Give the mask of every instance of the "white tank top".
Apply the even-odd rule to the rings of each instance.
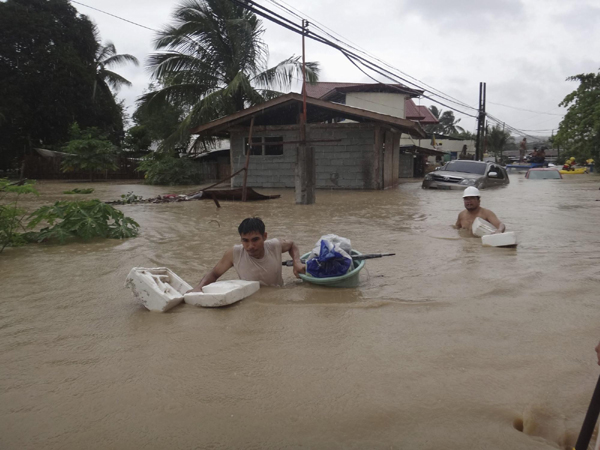
[[[259,281],[262,286],[283,286],[282,271],[282,245],[280,239],[269,239],[264,242],[264,254],[263,258],[259,259],[252,257],[244,250],[243,245],[239,244],[233,247],[233,261],[234,267],[240,279],[248,281]]]

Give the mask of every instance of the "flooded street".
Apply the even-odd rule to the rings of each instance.
[[[285,449],[564,449],[574,444],[599,374],[594,347],[600,339],[600,200],[600,175],[573,175],[564,180],[527,180],[515,173],[508,188],[482,190],[481,205],[494,211],[508,230],[519,233],[518,249],[482,248],[480,239],[464,237],[451,227],[462,208],[462,191],[425,191],[414,181],[388,191],[317,191],[317,205],[296,206],[292,190],[258,189],[263,194],[282,194],[281,199],[250,203],[221,202],[221,210],[209,201],[119,206],[142,226],[138,238],[57,245],[33,245],[5,250],[0,256],[0,449]],[[293,277],[292,268],[284,268],[285,288],[265,288],[240,303],[224,309],[203,309],[183,304],[164,314],[147,312],[123,284],[130,268],[166,266],[193,285],[213,267],[227,248],[240,240],[236,228],[243,218],[255,215],[265,220],[269,237],[293,238],[303,253],[311,250],[320,235],[334,233],[351,239],[355,249],[364,252],[395,252],[398,256],[368,261],[357,289],[333,289],[304,284]],[[143,196],[194,191],[193,187],[174,188],[114,183],[75,183],[39,182],[40,197],[25,198],[29,209],[61,199],[99,198],[108,202],[130,191]],[[68,196],[60,192],[76,187],[95,187],[93,195]],[[233,269],[223,279],[236,278]]]

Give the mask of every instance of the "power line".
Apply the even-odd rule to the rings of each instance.
[[[380,82],[358,67],[357,62],[365,66],[383,76],[399,84],[398,79],[408,84],[412,84],[424,92],[429,90],[423,88],[415,83],[392,72],[362,57],[319,35],[311,31],[306,33],[307,37],[336,49],[343,53],[357,68],[370,78],[379,83]],[[282,26],[298,34],[304,34],[298,25],[265,7],[254,2],[250,4],[245,3],[239,0],[229,0],[255,13],[256,14]],[[425,97],[448,108],[466,115],[471,115],[430,97],[426,96]],[[439,94],[430,91],[432,95],[435,95],[447,101],[452,101]],[[389,86],[402,92],[403,90],[394,86]],[[474,109],[476,108],[466,105],[470,108]]]
[[[431,89],[425,89],[417,84],[386,69],[353,52],[346,49],[326,38],[311,31],[307,31],[306,36],[318,42],[322,43],[338,50],[354,65],[364,74],[375,82],[381,83],[358,65],[359,63],[374,72],[392,81],[401,84],[397,79],[414,86],[418,89],[448,101],[477,111],[477,109],[448,95],[437,89],[432,87],[412,76],[403,72],[354,45],[350,45],[346,42],[335,37],[318,26],[314,26],[340,43],[361,53],[408,77],[418,81]],[[297,34],[303,34],[302,28],[293,22],[269,9],[250,0],[248,4],[238,0],[229,0]],[[160,30],[149,27],[77,1],[70,0],[74,3],[91,9],[131,24],[160,34]],[[536,136],[528,136],[524,131],[545,131],[543,130],[520,130],[511,126],[489,114],[486,114],[491,120],[502,124],[510,130],[537,140]],[[466,116],[476,118],[476,116],[457,109],[422,93],[423,97]],[[280,5],[274,0],[268,0],[298,18],[303,19],[303,17]],[[562,114],[545,113],[522,109],[526,111],[544,114],[562,116]],[[387,84],[393,88],[405,93],[403,89]],[[257,6],[264,11],[259,11],[251,6]],[[502,106],[519,109],[508,105],[496,104]],[[441,92],[443,95],[439,94],[433,91]]]
[[[531,110],[512,106],[498,103],[493,103],[495,102],[488,101],[488,103],[500,106],[507,107],[513,109],[518,110],[540,114],[550,115],[557,116],[564,116],[564,114],[560,114],[544,112]]]
[[[395,70],[404,75],[414,80],[424,86],[427,86],[432,94],[437,95],[434,91],[441,93],[440,97],[444,97],[448,101],[453,102],[462,106],[476,110],[477,109],[429,85],[421,80],[406,73],[369,53],[351,41],[307,15],[306,15],[314,26],[335,40],[381,63],[391,69]],[[276,5],[300,19],[304,18],[288,8],[292,8],[299,12],[299,10],[287,4],[282,0],[267,0]],[[342,38],[340,40],[322,28],[323,27]],[[282,3],[288,7],[283,6],[279,3]]]
[[[97,11],[110,16],[137,26],[148,30],[156,32],[160,32],[160,31],[140,24],[132,21],[113,14],[107,12],[99,9],[79,2],[74,0],[71,0],[71,2],[80,5]]]

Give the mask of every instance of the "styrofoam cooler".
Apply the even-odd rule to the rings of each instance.
[[[490,235],[496,232],[497,228],[489,222],[479,217],[476,217],[472,225],[472,232],[475,236],[482,237],[486,235]]]
[[[517,245],[517,235],[513,232],[504,232],[506,233],[501,233],[482,236],[482,245],[486,246],[501,247],[509,247]]]
[[[130,270],[126,280],[126,286],[131,288],[135,297],[150,311],[165,312],[182,302],[193,305],[207,307],[218,307],[230,305],[252,295],[260,289],[260,283],[256,281],[235,280],[219,281],[203,287],[201,292],[192,292],[185,294],[193,288],[169,269],[164,267],[156,268],[147,268],[137,267]]]
[[[218,307],[230,305],[243,299],[257,292],[260,288],[260,283],[257,281],[233,280],[219,281],[203,287],[201,292],[192,292],[184,295],[184,302],[188,304],[205,307]]]
[[[151,311],[164,312],[172,308],[182,302],[184,298],[184,293],[193,288],[169,269],[164,267],[154,268],[150,268],[134,267],[129,273],[126,280],[126,286],[131,288],[135,297],[140,300],[145,307]]]

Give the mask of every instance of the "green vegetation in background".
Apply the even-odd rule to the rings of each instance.
[[[145,179],[147,184],[162,185],[180,185],[199,184],[204,181],[202,171],[199,163],[187,157],[180,157],[171,153],[152,153],[143,159],[136,170],[141,172],[145,172]]]
[[[159,88],[141,97],[141,105],[152,111],[174,104],[186,114],[175,132],[161,146],[168,150],[187,142],[191,128],[281,95],[281,91],[289,91],[292,85],[302,78],[302,65],[299,57],[293,56],[282,61],[272,68],[267,68],[268,48],[262,38],[264,28],[255,14],[228,0],[183,0],[177,7],[173,15],[174,22],[159,33],[155,41],[158,52],[151,55],[149,64],[153,77],[159,84]],[[308,61],[306,68],[308,82],[316,82],[318,77],[318,64]]]
[[[71,125],[75,120],[83,128],[97,127],[105,133],[113,144],[118,145],[123,137],[123,107],[116,100],[107,83],[114,86],[113,81],[118,81],[114,73],[107,71],[107,67],[126,62],[123,55],[110,54],[110,43],[103,48],[100,42],[97,29],[87,16],[79,14],[70,2],[63,0],[8,0],[0,3],[0,97],[0,137],[0,170],[15,169],[24,155],[32,153],[35,147],[58,149],[68,138]]]
[[[24,224],[24,219],[27,214],[25,210],[19,207],[18,203],[20,195],[34,193],[32,194],[39,195],[33,186],[34,182],[26,182],[25,184],[19,185],[9,182],[9,180],[0,178],[0,253],[8,246],[16,246],[25,244],[27,242],[22,233],[26,228]]]
[[[571,81],[576,81],[580,83],[577,89],[566,96],[559,105],[568,109],[568,110],[560,124],[557,134],[553,139],[554,143],[561,147],[561,156],[568,154],[575,157],[578,164],[583,164],[589,157],[600,161],[600,72],[596,74],[592,73],[575,75],[566,80]],[[560,163],[565,162],[562,157]]]
[[[504,130],[503,127],[498,124],[487,130],[486,139],[487,148],[490,153],[494,155],[497,162],[505,163],[503,156],[503,151],[507,149],[508,144],[512,143],[514,139],[510,134],[510,133]]]
[[[64,155],[61,165],[63,172],[69,172],[79,170],[89,172],[91,181],[94,181],[94,174],[103,170],[114,170],[118,168],[116,161],[117,154],[116,149],[106,136],[100,132],[97,128],[89,128],[85,130],[81,130],[76,122],[72,126],[70,132],[70,141],[62,150],[69,155]]]
[[[69,191],[64,191],[63,194],[89,194],[93,192],[94,192],[95,189],[93,188],[87,188],[83,189],[75,188]]]
[[[129,54],[118,54],[116,49],[113,43],[109,41],[104,45],[98,44],[95,56],[96,72],[96,76],[93,87],[92,96],[92,100],[95,100],[98,88],[104,91],[108,95],[113,95],[108,86],[117,91],[123,86],[131,87],[131,81],[108,69],[115,66],[131,63],[138,67],[139,63],[136,57]]]
[[[465,130],[461,127],[457,125],[461,119],[456,119],[453,112],[448,110],[443,112],[435,106],[432,106],[428,108],[432,114],[438,119],[439,123],[427,125],[424,128],[427,133],[430,134],[434,133],[452,136],[461,133],[465,133]]]

